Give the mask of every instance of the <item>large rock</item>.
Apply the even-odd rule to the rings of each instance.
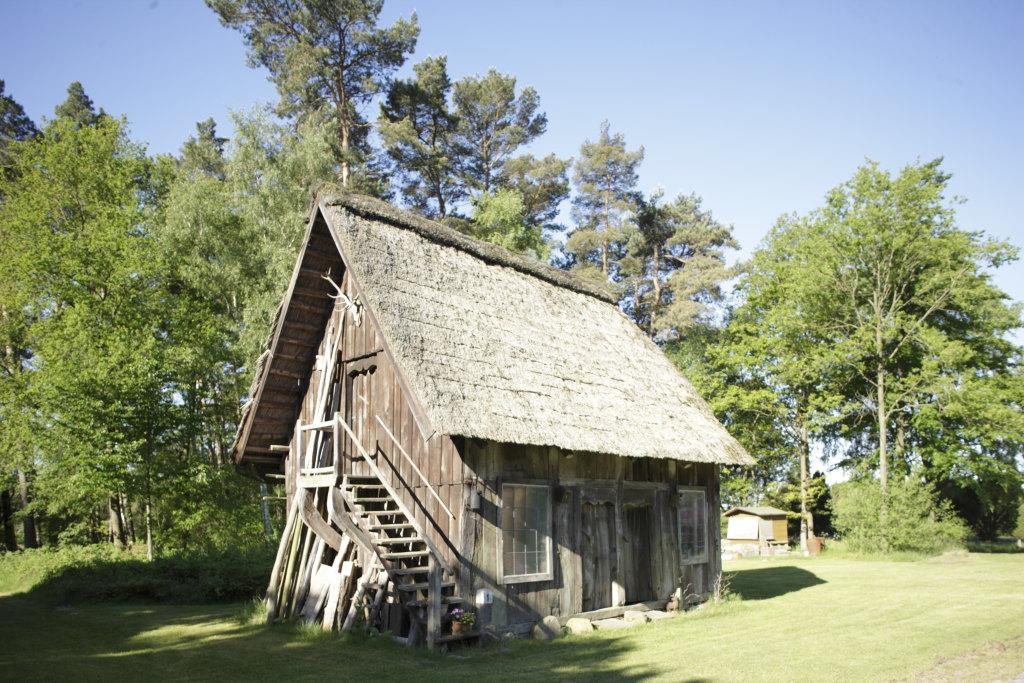
[[[594,627],[600,630],[612,630],[628,628],[634,625],[620,618],[608,618],[599,620],[593,622]]]
[[[545,617],[532,628],[532,638],[539,640],[549,640],[561,634],[561,625],[558,617],[549,615]]]
[[[568,632],[575,635],[580,635],[589,633],[594,630],[594,625],[589,619],[582,617],[574,617],[567,620],[565,627]]]
[[[659,610],[651,610],[645,613],[649,620],[653,621],[665,619],[669,619],[675,616],[678,612],[667,612]]]
[[[648,617],[645,611],[637,610],[627,610],[622,614],[622,619],[631,624],[643,624],[649,621]]]

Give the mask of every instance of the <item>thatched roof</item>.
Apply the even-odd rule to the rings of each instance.
[[[730,509],[723,514],[726,516],[732,516],[738,514],[748,514],[760,517],[766,517],[787,516],[789,513],[778,508],[767,506],[738,506]]]
[[[649,338],[619,310],[607,290],[537,261],[467,237],[447,227],[362,196],[321,197],[317,204],[393,355],[435,432],[513,443],[556,446],[569,450],[728,464],[752,464],[751,458],[714,416],[702,398]],[[286,301],[282,327],[291,320]]]

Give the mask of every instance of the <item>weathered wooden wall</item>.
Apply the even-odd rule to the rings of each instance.
[[[496,624],[530,624],[547,615],[566,616],[580,612],[650,600],[666,601],[678,589],[703,597],[710,592],[720,571],[718,468],[714,465],[645,459],[632,459],[600,454],[568,454],[558,449],[467,440],[464,446],[465,476],[482,493],[481,511],[464,513],[460,546],[466,562],[459,583],[463,596],[485,587],[493,591],[492,621]],[[503,586],[499,576],[501,484],[506,483],[549,483],[553,492],[553,579]],[[706,487],[708,507],[708,562],[682,565],[679,553],[676,495],[679,485]]]

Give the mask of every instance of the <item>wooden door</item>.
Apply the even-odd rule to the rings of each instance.
[[[615,525],[615,511],[613,503],[584,500],[581,506],[581,538],[582,610],[589,611],[612,606],[612,584],[615,577],[617,555]]]
[[[625,566],[625,598],[627,604],[647,601],[655,599],[653,580],[654,562],[653,505],[649,503],[642,504],[628,504],[624,506],[623,513],[628,545],[628,555],[623,559]]]
[[[374,442],[375,429],[373,413],[371,411],[376,365],[364,365],[360,367],[347,369],[345,381],[344,398],[344,409],[343,417],[365,450],[372,454],[376,446]],[[346,438],[344,452],[350,464],[350,471],[355,474],[369,474],[369,468],[363,460],[357,447]]]

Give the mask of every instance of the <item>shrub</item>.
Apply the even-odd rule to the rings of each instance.
[[[0,592],[29,591],[46,599],[62,603],[86,601],[153,601],[189,603],[245,600],[261,594],[265,586],[273,558],[271,549],[240,551],[223,551],[162,557],[150,562],[130,552],[117,551],[106,545],[94,545],[31,550],[0,555]]]
[[[834,487],[833,524],[851,551],[856,553],[901,552],[935,554],[962,546],[968,530],[947,504],[939,501],[933,489],[919,478],[911,476],[905,479],[890,481],[886,512],[882,515],[882,498],[879,482],[870,479],[847,482]]]

